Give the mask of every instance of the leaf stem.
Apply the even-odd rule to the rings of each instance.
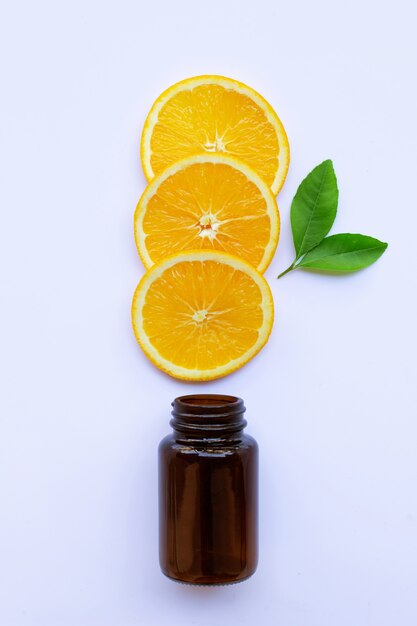
[[[294,269],[295,269],[295,265],[296,261],[295,259],[294,262],[284,271],[280,274],[279,274],[277,278],[279,279],[280,278]]]

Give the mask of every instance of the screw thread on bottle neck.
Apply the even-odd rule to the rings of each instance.
[[[175,432],[193,438],[220,438],[241,432],[245,427],[247,423],[243,416],[246,409],[242,399],[234,396],[211,394],[196,394],[176,398],[172,403],[172,418],[170,423]]]

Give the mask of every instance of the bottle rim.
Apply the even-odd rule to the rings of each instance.
[[[173,414],[180,415],[199,415],[240,414],[244,412],[245,408],[243,400],[236,396],[220,394],[193,394],[176,397],[172,403],[173,409]]]

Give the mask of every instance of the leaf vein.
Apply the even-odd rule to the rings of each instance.
[[[325,168],[323,176],[320,182],[320,187],[315,199],[314,205],[310,214],[309,220],[304,233],[302,241],[298,250],[301,251],[308,231],[315,212],[322,189],[329,165],[329,162],[327,162]],[[301,256],[302,252],[298,252],[298,258]]]

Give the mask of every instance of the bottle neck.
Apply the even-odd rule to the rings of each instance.
[[[238,440],[247,423],[243,416],[246,409],[242,399],[234,396],[211,394],[196,394],[176,398],[172,403],[172,417],[170,424],[173,428],[176,439],[181,440],[208,440],[212,441],[233,440]]]

